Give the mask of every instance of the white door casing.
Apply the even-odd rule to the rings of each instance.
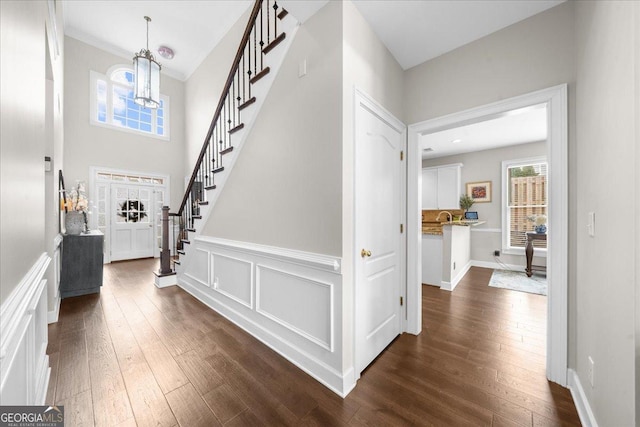
[[[407,178],[407,209],[409,213],[407,219],[407,332],[418,335],[422,328],[421,243],[422,239],[420,210],[422,194],[421,181],[422,152],[419,142],[420,135],[448,129],[497,117],[510,111],[543,103],[547,104],[548,118],[547,122],[548,130],[547,157],[549,165],[549,227],[555,231],[548,236],[547,279],[549,283],[547,322],[547,378],[563,386],[567,385],[568,347],[568,128],[567,84],[562,84],[445,116],[410,125],[409,130]]]
[[[154,257],[154,238],[155,232],[154,228],[153,199],[153,191],[151,187],[131,184],[111,184],[111,216],[112,220],[111,235],[111,261],[150,257]]]
[[[150,227],[156,231],[159,240],[161,236],[161,227],[160,218],[162,205],[170,203],[170,176],[157,173],[150,173],[91,166],[89,173],[90,189],[89,198],[90,204],[89,227],[104,232],[104,262],[108,264],[112,261],[111,253],[112,245],[111,241],[113,224],[117,210],[112,209],[112,186],[125,185],[132,185],[149,189],[152,195],[149,207],[149,218],[154,226]],[[156,244],[155,239],[153,243],[153,254],[148,256],[160,257],[160,243]],[[118,258],[113,260],[124,259]]]
[[[404,223],[403,214],[404,198],[401,154],[405,144],[405,129],[403,124],[356,90],[355,134],[355,240],[357,252],[355,256],[355,372],[359,375],[402,330],[402,315],[401,298],[404,294],[404,263],[403,236],[400,225]]]

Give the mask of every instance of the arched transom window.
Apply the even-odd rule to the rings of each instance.
[[[167,140],[169,139],[169,98],[161,93],[160,100],[160,107],[156,109],[144,108],[134,102],[134,81],[135,77],[132,68],[125,66],[115,66],[105,76],[91,70],[91,123],[96,125],[113,127],[123,131],[132,132]]]

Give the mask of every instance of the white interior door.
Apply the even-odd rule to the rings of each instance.
[[[111,184],[111,217],[112,221],[111,234],[111,261],[150,257],[154,256],[154,244],[153,191],[151,187],[136,185]]]
[[[356,138],[355,241],[357,250],[356,259],[356,340],[356,367],[359,374],[401,331],[402,265],[403,260],[401,225],[404,199],[402,193],[401,170],[401,153],[404,143],[404,126],[392,117],[386,118],[374,106],[362,98],[358,103],[356,111]]]

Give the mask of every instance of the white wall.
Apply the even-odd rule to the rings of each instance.
[[[64,112],[65,120],[64,173],[66,188],[72,188],[78,179],[89,183],[89,167],[95,166],[134,171],[169,174],[171,178],[171,207],[173,212],[177,208],[184,192],[184,157],[185,153],[184,136],[184,83],[165,75],[161,77],[161,93],[170,97],[171,112],[170,131],[170,142],[154,138],[90,124],[89,116],[90,96],[90,70],[105,74],[109,68],[118,64],[130,65],[132,60],[119,57],[69,37],[65,37],[65,97]],[[90,201],[94,195],[88,194]]]
[[[233,169],[202,233],[206,235],[239,241],[257,243],[327,255],[341,256],[341,95],[340,78],[342,66],[340,20],[340,4],[331,2],[300,27]],[[217,63],[230,64],[231,60],[209,59],[195,73],[207,75],[206,69]],[[307,60],[307,76],[298,78],[298,65],[303,60]],[[210,100],[214,105],[217,98]]]
[[[0,6],[0,100],[1,104],[0,149],[0,189],[1,193],[0,218],[0,302],[4,302],[20,281],[45,250],[45,176],[44,167],[45,145],[45,21],[47,14],[46,2],[1,1]]]
[[[493,231],[502,227],[502,161],[542,156],[546,155],[546,142],[542,141],[506,147],[432,159],[425,159],[422,163],[423,167],[430,167],[449,164],[460,163],[464,165],[461,170],[461,190],[463,195],[466,191],[466,183],[470,182],[487,181],[492,181],[492,201],[484,203],[475,203],[470,210],[478,212],[480,219],[487,223],[472,227],[471,240],[471,259],[477,261],[494,262],[493,251],[497,249],[502,250],[502,233]],[[506,264],[526,266],[525,256],[501,254],[500,260]],[[545,257],[537,257],[536,264],[543,265]]]
[[[577,159],[577,214],[573,219],[579,231],[577,235],[576,346],[575,368],[598,423],[603,426],[634,425],[635,385],[634,376],[634,296],[637,280],[634,265],[638,248],[633,240],[638,233],[637,222],[610,221],[612,209],[620,218],[636,211],[635,189],[638,183],[634,170],[636,166],[638,113],[634,99],[637,70],[634,66],[639,47],[635,40],[634,26],[640,23],[638,6],[635,2],[611,1],[607,2],[576,2],[576,138],[578,142]],[[596,212],[596,234],[592,238],[587,235],[587,212]],[[593,388],[588,381],[588,356],[595,362]]]
[[[406,102],[404,107],[406,124],[415,123],[561,84],[567,83],[569,88],[569,218],[569,259],[568,263],[569,299],[569,366],[575,366],[576,308],[576,222],[576,156],[577,146],[574,134],[575,96],[574,33],[574,2],[565,2],[560,5],[408,70],[405,73],[404,95]]]

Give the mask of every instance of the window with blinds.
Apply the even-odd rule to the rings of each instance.
[[[503,226],[503,241],[505,250],[514,249],[523,249],[526,245],[526,233],[534,231],[535,219],[541,216],[547,216],[548,200],[548,188],[547,163],[545,158],[503,162],[503,188],[506,192],[505,219]],[[546,250],[546,241],[535,240],[534,247]]]

